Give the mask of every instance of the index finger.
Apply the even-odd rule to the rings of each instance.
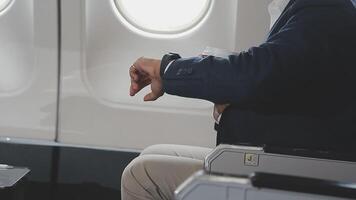
[[[138,81],[139,78],[138,71],[135,67],[136,66],[132,65],[129,70],[129,74],[131,79],[134,81]]]

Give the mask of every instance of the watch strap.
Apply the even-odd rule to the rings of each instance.
[[[160,70],[160,75],[162,78],[164,74],[167,67],[170,62],[180,58],[182,57],[179,54],[175,53],[169,53],[164,55],[161,61]]]

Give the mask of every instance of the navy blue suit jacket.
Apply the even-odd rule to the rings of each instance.
[[[253,47],[248,50],[237,55],[230,55],[228,59],[210,56],[206,57],[196,57],[176,60],[170,67],[163,77],[163,85],[165,93],[187,97],[203,99],[220,104],[232,104],[223,114],[218,129],[218,143],[239,144],[245,143],[257,145],[273,145],[291,147],[311,148],[327,150],[343,150],[356,149],[356,20],[355,8],[350,0],[291,0],[279,19],[270,32],[266,41],[258,47]]]

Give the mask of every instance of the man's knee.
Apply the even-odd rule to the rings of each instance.
[[[128,166],[124,169],[121,179],[121,190],[123,199],[150,199],[152,198],[148,192],[149,188],[151,185],[145,169],[146,162],[147,163],[150,159],[146,156],[139,156],[130,162]],[[129,197],[133,197],[134,198],[129,198]]]
[[[133,160],[125,169],[123,173],[121,182],[122,186],[122,192],[124,199],[130,199],[125,197],[127,196],[134,197],[134,199],[171,199],[176,185],[177,181],[182,181],[169,178],[170,182],[167,182],[167,177],[171,176],[175,169],[166,166],[175,165],[175,158],[159,155],[141,155]]]
[[[161,173],[161,165],[163,165],[164,161],[164,156],[150,155],[141,155],[130,162],[128,166],[125,169],[122,175],[122,186],[127,188],[125,189],[140,190],[148,190],[152,189],[154,179],[151,178],[153,177],[157,177],[157,175]]]
[[[146,165],[143,163],[147,162],[147,158],[144,156],[140,156],[136,158],[129,163],[124,170],[122,175],[121,182],[122,186],[130,189],[134,188],[138,188],[142,189],[143,186],[141,182],[142,180],[145,176],[145,171],[143,166]]]
[[[140,196],[136,199],[144,199],[148,197],[155,199],[170,199],[172,196],[175,188],[194,172],[202,168],[203,164],[203,161],[184,157],[177,157],[162,155],[141,155],[132,161],[125,169],[122,176],[122,192],[130,194],[132,196]]]

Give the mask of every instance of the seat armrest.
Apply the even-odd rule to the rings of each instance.
[[[238,175],[246,175],[250,174],[254,172],[254,170],[244,169],[243,165],[244,166],[255,166],[255,167],[259,165],[259,158],[254,157],[263,153],[263,148],[261,147],[246,146],[230,145],[222,144],[218,146],[206,156],[204,163],[204,168],[206,172],[211,173],[231,174]]]
[[[233,145],[219,145],[205,158],[204,169],[207,173],[230,174],[230,175],[245,176],[257,172],[295,176],[307,177],[319,179],[325,179],[334,181],[349,182],[356,182],[356,162],[354,161],[337,159],[329,156],[330,154],[323,152],[315,152],[311,153],[305,150],[293,149],[286,151],[279,150],[277,151],[271,151],[272,148],[265,148],[269,150],[268,152],[262,147],[237,146]]]

